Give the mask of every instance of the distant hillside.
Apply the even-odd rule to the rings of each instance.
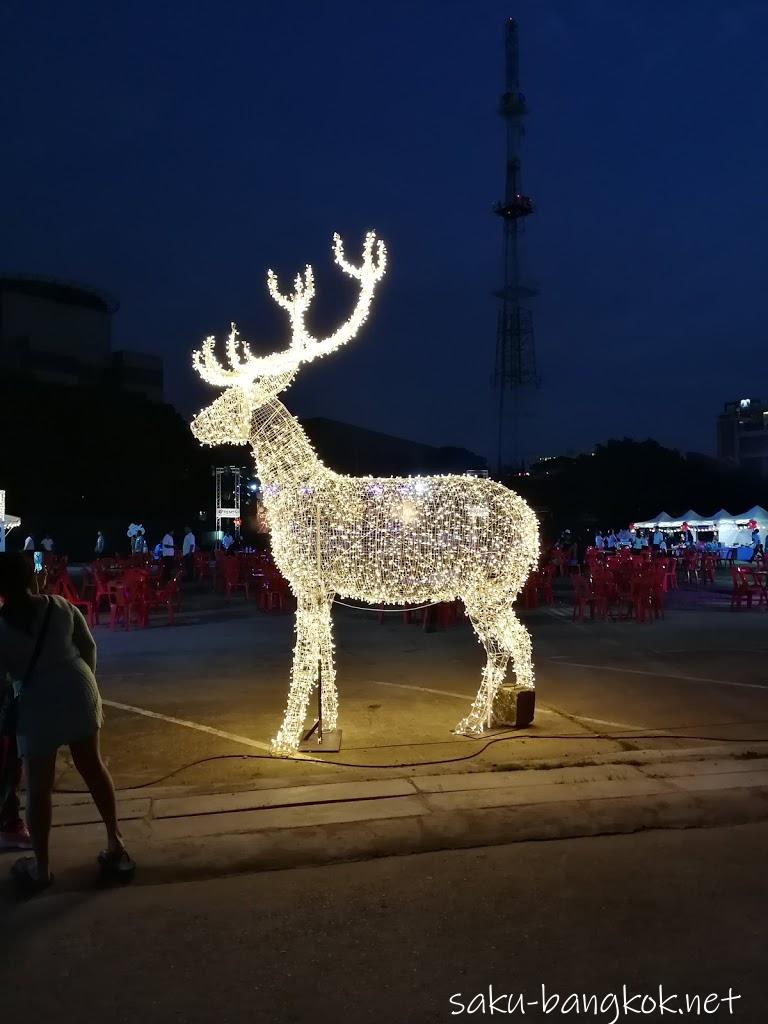
[[[326,418],[318,417],[301,421],[303,426],[323,461],[332,469],[352,475],[388,476],[445,473],[460,473],[487,469],[486,459],[466,449],[450,446],[438,447],[396,437]]]

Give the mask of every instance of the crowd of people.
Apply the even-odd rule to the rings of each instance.
[[[177,547],[173,528],[168,528],[152,550],[153,559],[162,563],[161,580],[165,582],[172,577]],[[182,554],[185,578],[192,581],[194,568],[194,554],[197,548],[197,541],[191,526],[187,525],[184,529],[182,544]],[[131,524],[128,529],[127,535],[131,542],[131,554],[147,554],[149,550],[143,525],[139,524]],[[103,535],[100,530],[97,539],[97,550],[101,539],[103,549]]]
[[[624,529],[617,532],[609,530],[604,534],[599,529],[594,538],[594,547],[598,550],[615,550],[628,548],[639,551],[650,548],[656,550],[666,552],[671,544],[668,543],[667,537],[657,526],[652,530],[636,530]],[[693,534],[689,531],[681,531],[680,544],[687,545],[694,543]]]
[[[172,575],[177,548],[174,529],[169,527],[152,549],[153,558],[162,564],[162,578],[165,583]],[[194,555],[197,548],[197,540],[191,526],[187,525],[184,530],[181,542],[181,552],[183,560],[185,578],[192,581],[194,570]],[[143,524],[130,524],[127,533],[131,554],[149,554],[149,548]],[[29,556],[39,550],[45,555],[53,555],[57,549],[49,530],[38,545],[33,534],[27,534],[22,550]],[[95,557],[98,559],[108,555],[106,536],[102,530],[98,530],[93,549]],[[221,541],[222,548],[227,551],[235,544],[235,538],[226,530]]]
[[[568,528],[562,532],[555,546],[572,554],[576,560],[581,561],[585,548],[592,547],[599,551],[632,550],[638,552],[648,550],[664,553],[681,553],[685,550],[693,549],[701,553],[721,554],[723,548],[714,530],[706,539],[700,534],[696,536],[686,523],[677,531],[664,531],[657,525],[650,529],[624,528],[616,531],[609,529],[604,531],[599,529],[594,534],[587,537],[574,537]],[[751,532],[750,546],[752,551],[750,562],[763,555],[764,549],[759,528],[757,525]]]

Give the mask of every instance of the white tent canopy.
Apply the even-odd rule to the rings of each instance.
[[[757,504],[742,515],[749,520],[753,518],[759,522],[768,522],[768,511]],[[742,516],[738,516],[737,519],[741,520]]]
[[[662,529],[680,529],[686,521],[692,531],[717,529],[720,543],[727,546],[747,546],[751,544],[751,531],[747,525],[750,520],[756,520],[761,539],[765,540],[768,529],[768,511],[757,505],[740,514],[733,514],[722,508],[710,516],[702,515],[691,509],[679,516],[671,516],[664,512],[649,520],[635,523],[636,528],[650,529],[657,525]]]
[[[674,516],[661,512],[655,517],[645,521],[635,523],[635,527],[643,529],[652,528],[657,525],[662,529],[680,529],[683,523],[687,523],[693,529],[697,527],[703,528],[707,527],[712,528],[714,518],[703,516],[693,510],[689,510],[682,515]]]
[[[751,531],[747,524],[752,520],[756,521],[761,540],[765,541],[768,528],[768,512],[760,506],[754,506],[748,510],[740,514],[729,517],[727,515],[718,521],[718,534],[721,544],[732,546],[751,546]]]

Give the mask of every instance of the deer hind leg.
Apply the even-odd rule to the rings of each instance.
[[[518,686],[529,689],[534,687],[530,636],[525,626],[520,622],[511,606],[504,607],[490,613],[476,613],[470,604],[468,609],[473,626],[486,651],[487,662],[483,672],[482,682],[468,715],[458,723],[455,732],[463,735],[478,736],[491,724],[494,698],[504,679],[508,662],[512,659]]]
[[[317,601],[300,596],[297,603],[296,624],[296,642],[294,648],[289,695],[282,723],[271,745],[273,754],[282,755],[295,753],[300,741],[311,695],[318,681],[318,670],[323,643],[321,638],[322,624],[319,620]]]
[[[321,693],[321,710],[324,730],[333,731],[337,728],[338,710],[338,694],[336,686],[331,613],[333,595],[327,595],[318,615],[319,623],[319,656],[322,686]]]

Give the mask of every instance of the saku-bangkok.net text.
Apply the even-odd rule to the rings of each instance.
[[[635,1015],[665,1014],[699,1016],[710,1016],[721,1011],[726,1015],[734,1015],[734,1002],[742,998],[729,987],[727,996],[716,993],[694,994],[666,991],[661,984],[651,992],[635,992],[623,985],[620,992],[592,994],[570,992],[565,994],[550,991],[542,984],[538,998],[528,998],[525,993],[494,991],[493,985],[488,985],[488,990],[469,994],[455,993],[449,997],[451,1016],[499,1015],[542,1016],[559,1015],[590,1016],[610,1024],[617,1024],[622,1017],[629,1018]]]

